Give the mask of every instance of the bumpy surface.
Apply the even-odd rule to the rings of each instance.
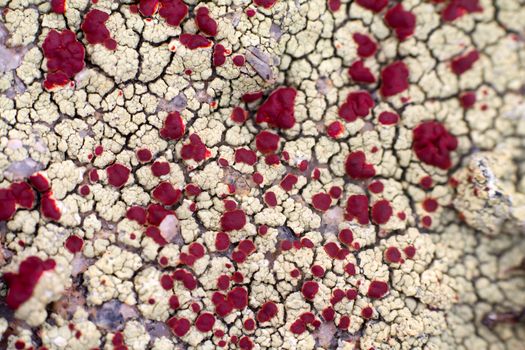
[[[173,350],[178,349],[397,349],[520,350],[525,345],[525,177],[525,21],[525,3],[521,0],[224,0],[207,2],[195,0],[0,0],[0,241],[1,349],[135,349]]]

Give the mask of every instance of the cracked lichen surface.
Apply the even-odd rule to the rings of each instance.
[[[525,2],[517,0],[352,0],[122,0],[0,0],[0,349],[94,350],[257,349],[399,349],[520,350],[525,342],[525,23]]]

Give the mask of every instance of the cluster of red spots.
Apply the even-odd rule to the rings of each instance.
[[[382,82],[380,89],[382,96],[386,97],[390,97],[400,93],[408,89],[409,85],[409,71],[407,67],[404,62],[400,61],[395,61],[389,65],[384,68],[381,72],[381,76]]]
[[[346,99],[345,103],[339,108],[338,115],[343,119],[348,122],[353,122],[359,117],[366,117],[370,112],[374,105],[374,102],[370,94],[366,91],[357,91],[349,94]]]
[[[35,287],[43,273],[46,271],[54,269],[56,264],[54,260],[50,259],[44,260],[36,256],[29,256],[19,264],[18,273],[8,272],[4,273],[3,277],[8,285],[9,289],[5,300],[7,304],[11,309],[16,310],[31,297]]]
[[[473,50],[462,56],[455,57],[451,63],[451,68],[454,73],[459,76],[472,68],[474,64],[480,57],[480,56],[477,50]]]
[[[369,68],[365,66],[364,62],[361,60],[355,62],[349,67],[348,72],[349,75],[355,82],[368,84],[375,83],[376,79]]]
[[[385,21],[388,26],[394,30],[399,40],[404,41],[414,33],[416,24],[416,17],[412,12],[405,10],[402,4],[398,2],[398,4],[388,10],[385,16]]]
[[[197,134],[191,134],[189,138],[189,143],[183,145],[180,152],[183,159],[188,160],[192,159],[196,162],[202,161],[210,156],[211,152],[207,149],[205,145]]]
[[[45,58],[47,59],[47,66],[48,72],[43,86],[48,90],[65,85],[78,73],[84,68],[85,64],[84,62],[85,50],[83,46],[76,38],[75,33],[67,29],[65,29],[60,32],[53,29],[47,35],[42,46]]]
[[[336,139],[342,135],[344,133],[345,129],[343,124],[339,121],[335,121],[326,126],[326,132],[329,137]]]
[[[180,263],[185,265],[192,266],[195,262],[197,260],[205,256],[205,249],[203,245],[197,242],[195,242],[190,244],[188,248],[188,252],[181,252],[179,257]]]
[[[51,0],[51,7],[53,12],[59,14],[64,14],[66,11],[66,0]]]
[[[387,283],[386,282],[374,280],[370,284],[367,292],[367,296],[373,299],[377,299],[381,298],[386,295],[389,291],[389,287]]]
[[[35,194],[30,185],[25,182],[20,182],[18,183],[12,183],[9,188],[4,189],[0,189],[0,221],[6,221],[12,218],[15,213],[18,205],[23,208],[30,209],[34,206],[35,200]]]
[[[482,12],[484,10],[479,3],[479,0],[451,0],[443,10],[441,14],[444,21],[453,21],[467,14],[478,12]]]
[[[170,140],[177,140],[181,139],[185,132],[185,126],[182,118],[179,112],[175,111],[176,112],[169,113],[164,121],[163,126],[160,131],[160,136],[165,139]]]
[[[184,269],[177,269],[173,274],[173,278],[177,281],[178,281],[182,282],[185,288],[189,290],[194,290],[197,286],[197,281],[195,277],[189,272]]]
[[[256,317],[258,322],[262,323],[270,321],[271,319],[277,315],[278,310],[277,306],[274,302],[270,301],[269,301],[265,303],[264,303],[258,312]]]
[[[388,222],[393,213],[393,210],[391,206],[389,201],[384,199],[375,202],[372,207],[371,212],[372,221],[377,224],[384,224]]]
[[[346,219],[349,220],[357,219],[358,223],[362,225],[365,225],[369,223],[368,202],[368,197],[365,195],[350,195],[347,201],[346,208]]]
[[[41,213],[44,217],[50,220],[57,221],[60,219],[61,215],[60,209],[58,207],[57,203],[53,197],[53,196],[49,182],[42,174],[36,174],[29,177],[29,182],[41,195],[40,207]]]
[[[232,260],[239,264],[245,261],[247,257],[256,251],[256,248],[254,244],[251,240],[247,239],[240,241],[237,247],[232,253]]]
[[[300,241],[296,240],[292,241],[287,239],[281,241],[280,243],[280,247],[281,251],[288,251],[292,249],[292,248],[299,249],[305,248],[310,249],[314,248],[313,242],[309,239],[305,237],[300,240]]]
[[[179,202],[182,197],[182,191],[179,189],[175,189],[171,183],[164,181],[166,182],[162,182],[156,186],[152,193],[152,197],[159,202],[166,206],[171,206]]]
[[[248,304],[248,293],[245,288],[238,286],[231,290],[225,295],[219,292],[214,292],[212,296],[212,302],[215,307],[215,312],[218,316],[223,317],[228,315],[235,309],[239,310],[243,310]]]
[[[185,33],[180,35],[179,39],[180,43],[191,50],[194,50],[200,48],[206,48],[211,46],[212,42],[205,37],[199,34],[191,34]]]
[[[253,0],[254,4],[258,6],[260,6],[267,9],[271,8],[277,1],[278,0]]]
[[[342,248],[335,242],[330,242],[325,244],[323,248],[326,253],[330,258],[340,260],[344,260],[349,253],[350,255],[350,251],[346,248]]]
[[[369,36],[362,34],[358,33],[354,33],[352,37],[354,41],[358,46],[357,51],[358,56],[362,58],[365,58],[373,56],[376,53],[377,49],[377,45]]]
[[[397,123],[399,120],[399,115],[393,112],[392,112],[384,111],[386,112],[381,112],[378,118],[379,122],[384,125],[392,125],[397,124]]]
[[[301,334],[306,331],[308,325],[312,325],[316,330],[321,324],[320,320],[316,319],[313,313],[309,312],[304,312],[306,313],[301,314],[297,320],[292,323],[290,327],[290,331],[295,334]]]
[[[97,9],[93,9],[89,11],[82,23],[81,28],[85,35],[88,42],[93,45],[96,44],[102,44],[110,50],[115,50],[117,45],[116,41],[112,39],[109,31],[106,27],[105,22],[109,19],[109,15],[105,12],[101,11]]]
[[[331,305],[335,305],[343,300],[345,297],[350,300],[355,300],[357,297],[358,293],[356,289],[350,289],[346,291],[346,292],[338,288],[337,288],[332,292],[332,296],[330,300]]]
[[[219,67],[217,66],[221,66],[225,63],[226,59],[226,51],[225,47],[221,44],[217,44],[214,48],[213,55],[213,65]]]
[[[205,7],[201,7],[197,9],[195,18],[195,22],[200,31],[207,35],[212,37],[217,35],[217,23],[209,14],[209,9]]]
[[[427,121],[418,125],[413,131],[413,143],[412,147],[417,157],[423,162],[427,164],[432,165],[445,170],[450,168],[452,164],[450,157],[450,152],[454,151],[458,146],[458,142],[455,136],[451,135],[443,125],[436,121]]]
[[[472,108],[476,102],[476,96],[475,92],[470,91],[462,94],[461,94],[459,98],[462,108],[466,110]]]
[[[71,235],[66,239],[65,244],[66,249],[73,254],[82,251],[83,245],[84,244],[83,239],[79,237],[76,235]]]
[[[261,123],[266,122],[269,126],[285,129],[289,129],[293,127],[295,123],[294,109],[294,105],[297,92],[294,88],[282,87],[273,91],[268,98],[259,108],[256,115],[256,122]]]
[[[269,131],[262,131],[255,137],[255,142],[257,150],[263,154],[271,154],[277,151],[279,147],[279,143],[280,139],[279,135]]]
[[[280,185],[280,187],[286,191],[288,192],[292,190],[293,186],[297,183],[298,179],[296,175],[292,174],[288,174],[281,180]]]
[[[346,159],[345,164],[345,168],[347,175],[351,177],[352,179],[361,180],[367,179],[375,176],[375,169],[373,165],[366,162],[366,154],[362,151],[354,151],[349,154]]]
[[[127,182],[130,174],[130,169],[123,165],[118,163],[116,163],[106,168],[107,177],[109,184],[116,188],[120,188],[124,186]]]
[[[112,340],[113,350],[128,350],[128,347],[125,345],[124,338],[123,334],[120,332],[116,332],[113,337]]]
[[[235,162],[238,163],[243,163],[252,166],[257,162],[257,157],[256,152],[246,148],[237,148],[235,152]]]
[[[312,203],[314,208],[320,211],[325,211],[329,209],[332,203],[332,199],[330,195],[326,193],[318,193],[312,196]]]
[[[166,323],[174,334],[179,337],[182,337],[187,334],[191,327],[191,324],[189,320],[185,318],[178,318],[174,316],[167,320]]]
[[[400,250],[396,247],[391,246],[386,249],[384,253],[384,258],[386,262],[391,263],[402,263],[403,261],[402,256]]]
[[[230,119],[237,123],[242,124],[247,120],[248,116],[248,112],[241,107],[235,107],[232,111],[231,116],[230,114]]]

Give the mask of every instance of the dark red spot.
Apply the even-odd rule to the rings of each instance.
[[[173,187],[173,185],[168,182],[162,182],[153,190],[152,195],[154,199],[167,206],[173,205],[179,201],[182,197],[182,191]]]
[[[414,32],[416,24],[416,19],[415,15],[411,12],[405,10],[402,4],[398,3],[398,4],[388,10],[385,16],[385,21],[387,25],[395,31],[396,35],[400,41],[403,41],[412,35]]]
[[[257,161],[257,156],[255,152],[249,149],[245,148],[240,148],[235,151],[235,162],[238,163],[244,163],[253,166]]]
[[[347,330],[350,325],[350,319],[349,317],[345,315],[346,316],[342,316],[339,321],[338,328],[340,329]]]
[[[426,198],[423,202],[422,207],[423,205],[424,210],[428,212],[433,212],[437,210],[438,206],[439,206],[437,201],[435,199],[431,198]]]
[[[367,9],[376,13],[381,12],[388,4],[388,0],[358,0],[355,2],[361,6]]]
[[[75,35],[72,31],[65,29],[60,32],[52,29],[46,37],[42,46],[43,51],[47,61],[47,68],[48,70],[44,86],[48,91],[55,87],[67,85],[68,81],[83,69],[85,65],[84,61],[85,51],[83,45],[77,40]]]
[[[353,240],[353,232],[349,229],[342,229],[338,234],[338,239],[344,244],[348,246],[349,246],[352,244]]]
[[[170,173],[170,166],[168,162],[155,161],[152,165],[151,168],[153,175],[157,177],[162,177],[160,176],[166,175]]]
[[[280,183],[281,188],[288,192],[292,190],[293,186],[297,183],[298,179],[297,176],[296,176],[292,174],[287,174],[284,178]]]
[[[373,299],[377,299],[381,298],[387,294],[389,290],[388,284],[386,282],[373,280],[370,284],[367,292],[367,296]]]
[[[330,123],[326,128],[327,135],[335,139],[339,137],[344,131],[345,130],[343,125],[342,123],[338,121],[333,121],[335,122]]]
[[[429,189],[432,187],[433,181],[431,177],[429,176],[423,176],[425,177],[421,178],[420,182],[419,182],[421,187],[425,189]]]
[[[188,6],[181,0],[161,0],[160,3],[159,15],[164,18],[169,25],[174,26],[178,26],[188,13]]]
[[[160,131],[160,136],[166,139],[171,140],[177,140],[181,139],[185,132],[185,128],[182,117],[181,118],[180,113],[175,111],[176,112],[169,113],[164,121],[162,129]]]
[[[278,0],[253,0],[254,3],[258,6],[262,6],[262,7],[267,9],[272,7],[277,1]]]
[[[239,341],[239,348],[242,350],[252,350],[254,346],[252,341],[251,341],[249,337],[245,336],[243,336]]]
[[[305,298],[309,300],[313,300],[319,289],[319,286],[317,282],[313,281],[306,281],[303,285],[301,289],[301,292]]]
[[[241,310],[245,308],[247,306],[248,302],[248,294],[245,288],[241,287],[236,287],[231,290],[231,291],[227,293],[227,300],[232,304],[235,309]]]
[[[139,149],[136,153],[138,160],[143,163],[148,162],[152,159],[152,154],[150,150],[145,148],[141,149]]]
[[[170,308],[174,310],[178,309],[180,305],[178,298],[176,295],[172,295],[169,299],[168,303],[169,303]]]
[[[329,194],[323,193],[319,193],[312,196],[312,203],[315,209],[322,211],[326,211],[330,208],[332,199],[331,198]]]
[[[444,21],[452,21],[463,16],[463,15],[483,11],[483,8],[479,4],[479,0],[451,0],[447,6],[443,10],[441,14]]]
[[[416,250],[416,248],[412,245],[406,246],[403,250],[407,257],[407,258],[411,259],[415,256]]]
[[[332,186],[329,191],[330,196],[335,199],[337,199],[341,197],[342,193],[342,189],[338,186]]]
[[[457,57],[452,60],[451,64],[451,68],[454,73],[459,76],[471,69],[474,64],[479,58],[479,53],[475,50],[473,50],[468,53],[462,56]]]
[[[332,321],[335,317],[335,312],[333,308],[332,307],[328,307],[324,309],[323,308],[322,315],[323,319],[328,322]]]
[[[278,309],[275,303],[271,301],[264,303],[261,308],[258,312],[256,317],[258,322],[266,322],[268,321],[277,315]]]
[[[247,255],[249,255],[255,252],[256,250],[256,248],[254,244],[251,240],[247,239],[243,239],[245,240],[241,240],[238,245],[238,249],[243,252]]]
[[[273,91],[266,101],[258,109],[255,122],[260,123],[267,122],[270,126],[285,129],[289,129],[293,127],[295,123],[294,108],[295,98],[297,93],[294,88],[281,87]]]
[[[197,11],[195,18],[195,21],[200,31],[207,35],[212,36],[217,36],[217,23],[209,14],[208,8],[204,7],[200,7]]]
[[[45,261],[35,256],[29,256],[19,264],[18,272],[8,272],[4,273],[3,278],[6,282],[9,288],[5,300],[7,304],[11,309],[16,310],[32,296],[35,287],[43,273],[47,270],[51,270],[55,268],[55,261],[51,259],[45,260]]]
[[[380,200],[376,202],[375,202],[373,206],[372,207],[371,214],[373,222],[377,224],[383,224],[387,223],[391,216],[392,216],[393,212],[392,208],[388,200]]]
[[[170,327],[175,335],[179,337],[182,337],[187,334],[191,327],[191,325],[190,321],[185,318],[176,319],[175,317],[171,318],[167,322]]]
[[[382,182],[378,180],[373,182],[368,186],[368,189],[373,193],[377,193],[375,194],[382,193],[384,189],[384,186]]]
[[[374,105],[374,102],[370,94],[366,91],[360,91],[356,92],[353,92],[348,95],[344,104],[339,108],[338,115],[343,119],[348,122],[353,122],[359,117],[366,117],[370,112]]]
[[[235,107],[232,111],[232,113],[230,117],[234,122],[241,124],[245,122],[248,116],[248,115],[247,111],[240,107]]]
[[[174,213],[169,210],[165,209],[162,205],[158,204],[149,204],[147,210],[147,222],[152,225],[157,226],[158,226],[167,215],[174,215]]]
[[[68,250],[70,253],[74,254],[81,251],[83,247],[84,242],[83,242],[82,238],[79,237],[75,235],[71,235],[66,239],[65,246]]]
[[[225,251],[229,248],[230,242],[228,234],[224,232],[218,232],[215,239],[215,248],[219,251]]]
[[[174,284],[173,278],[169,275],[162,275],[160,281],[160,283],[163,289],[166,290],[170,290],[173,288]]]
[[[375,176],[375,170],[373,165],[366,163],[366,154],[362,151],[356,151],[349,154],[346,160],[345,164],[345,168],[346,172],[351,178],[361,180],[367,179]]]
[[[55,200],[52,196],[52,195],[51,191],[47,191],[49,192],[44,193],[41,199],[41,203],[40,207],[42,215],[46,218],[53,221],[57,221],[60,219],[61,215],[60,209],[59,209]]]
[[[263,97],[263,92],[261,91],[257,91],[259,92],[255,92],[245,93],[241,98],[243,102],[248,103],[254,102],[258,100]]]
[[[197,134],[192,134],[189,138],[190,142],[184,145],[181,149],[181,157],[186,160],[192,159],[197,162],[203,161],[205,159],[210,156],[210,151],[206,147]]]
[[[107,168],[106,171],[108,178],[109,184],[117,188],[120,188],[125,185],[128,180],[130,173],[130,169],[123,165],[116,163]]]
[[[349,67],[348,71],[349,75],[355,82],[368,84],[373,83],[377,80],[369,68],[365,66],[363,61],[360,60],[355,62]]]
[[[202,314],[198,316],[195,322],[195,326],[199,331],[204,333],[210,331],[215,323],[215,317],[210,313],[202,313]]]
[[[256,11],[253,9],[248,9],[247,8],[246,13],[248,17],[252,17],[256,15]]]
[[[225,275],[221,275],[217,280],[217,288],[221,290],[226,290],[229,288],[230,284],[230,280],[229,276]]]
[[[460,102],[461,106],[465,109],[469,109],[473,107],[476,102],[476,96],[475,92],[470,91],[472,92],[467,92],[463,93],[460,97]]]
[[[16,183],[12,183],[9,188],[11,192],[14,197],[16,204],[24,208],[30,209],[34,206],[35,198],[35,194],[33,190],[29,184],[25,182],[20,182]],[[3,202],[2,196],[0,195],[0,203]],[[0,213],[0,220],[2,220],[1,215]],[[3,210],[0,208],[0,212]],[[0,204],[1,208],[2,204]]]
[[[235,66],[241,67],[244,66],[245,62],[245,57],[242,55],[235,55],[232,60]]]
[[[159,229],[157,227],[151,226],[146,229],[146,236],[152,238],[155,242],[156,243],[161,246],[165,245],[168,243],[162,236]]]
[[[390,263],[398,263],[402,260],[401,253],[398,248],[394,247],[388,247],[385,251],[384,256],[386,261]]]
[[[454,151],[458,145],[457,139],[447,131],[445,127],[441,123],[434,121],[429,121],[419,124],[413,131],[413,143],[412,147],[417,156],[422,162],[445,170],[451,167],[450,152]]]
[[[404,62],[400,61],[395,61],[383,69],[381,73],[382,82],[380,90],[382,95],[385,97],[390,97],[400,93],[408,89],[409,85],[409,71],[407,67]]]
[[[319,265],[313,265],[311,268],[311,272],[313,276],[320,278],[323,277],[325,272],[323,268]]]
[[[245,226],[246,222],[246,216],[243,210],[235,210],[228,212],[224,213],[221,218],[221,224],[222,230],[227,231],[240,230]]]
[[[198,259],[203,257],[205,254],[205,250],[203,245],[199,243],[195,242],[191,244],[190,245],[188,249],[189,253]]]
[[[191,50],[194,50],[200,48],[206,48],[211,46],[212,42],[205,37],[201,35],[197,34],[191,34],[185,33],[180,35],[179,40],[183,45]]]
[[[387,112],[385,111],[380,114],[378,118],[379,122],[384,125],[392,125],[396,124],[399,120],[399,116],[395,113],[391,112]]]
[[[335,12],[339,10],[341,6],[341,0],[328,0],[328,7],[330,11]]]
[[[214,48],[213,55],[213,65],[219,67],[217,66],[221,66],[225,63],[226,59],[226,51],[225,47],[221,44],[217,44]]]
[[[365,58],[373,56],[377,50],[377,45],[369,36],[358,33],[354,33],[352,37],[354,41],[358,46],[357,51],[357,53],[360,57]]]
[[[88,185],[85,185],[81,186],[79,191],[82,196],[88,196],[90,193],[90,189]]]
[[[146,17],[150,17],[154,14],[155,14],[158,8],[159,4],[159,0],[140,0],[139,7],[138,9],[142,15]]]
[[[358,222],[362,225],[369,224],[368,203],[368,199],[366,195],[352,195],[347,199],[346,211],[348,216],[350,220],[356,218]]]
[[[356,274],[356,269],[354,264],[352,263],[347,263],[344,268],[345,271],[348,275],[353,276]]]
[[[99,180],[99,176],[97,171],[96,169],[92,169],[89,173],[89,178],[92,183],[97,182]]]
[[[111,38],[110,32],[106,27],[105,22],[109,19],[109,15],[107,13],[97,9],[91,9],[85,17],[82,23],[81,28],[85,35],[86,39],[89,43],[93,45],[98,44],[103,44],[107,48],[111,50],[115,49],[117,44],[115,40]]]
[[[432,218],[429,216],[424,216],[421,221],[424,226],[429,227],[432,225]]]
[[[51,0],[51,7],[53,12],[59,14],[64,14],[66,10],[66,0]]]
[[[371,307],[367,306],[361,310],[361,315],[366,319],[370,319],[373,315],[373,309]]]
[[[295,334],[301,334],[306,330],[306,326],[302,320],[300,318],[292,323],[290,327],[290,331]]]
[[[50,189],[50,185],[48,180],[44,177],[44,175],[37,173],[37,174],[30,176],[29,179],[30,184],[39,192],[42,193],[46,192]]]
[[[128,209],[126,213],[126,217],[130,220],[134,220],[140,224],[145,224],[146,222],[146,209],[143,208],[138,206],[133,206]]]
[[[265,154],[273,153],[278,150],[280,137],[278,135],[268,131],[261,131],[255,138],[257,150],[262,153]]]

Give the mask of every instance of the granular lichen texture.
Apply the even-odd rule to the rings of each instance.
[[[15,350],[237,350],[525,350],[525,1],[513,0],[0,0],[0,349]]]

